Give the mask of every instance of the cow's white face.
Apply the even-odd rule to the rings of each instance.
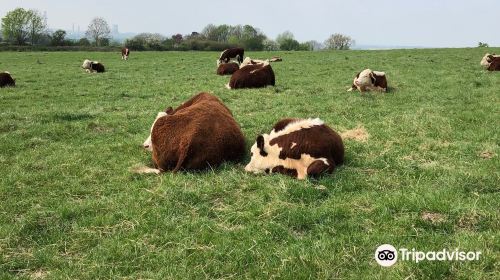
[[[270,170],[278,165],[279,157],[279,149],[276,147],[271,147],[269,144],[269,134],[258,135],[256,142],[251,148],[251,159],[249,163],[245,167],[245,171],[250,172],[257,173],[261,173]]]
[[[354,84],[358,87],[369,87],[373,86],[375,82],[375,78],[373,73],[374,72],[369,69],[365,69],[358,75],[360,76],[354,79]]]
[[[90,69],[91,61],[87,59],[85,60],[84,61],[82,65],[82,68],[86,69]]]
[[[490,55],[491,57],[492,55],[493,54],[486,53],[484,57],[482,59],[480,63],[481,66],[488,67],[490,65],[491,61]]]
[[[158,119],[162,117],[167,115],[167,113],[165,112],[159,112],[156,117],[155,120],[152,125],[150,130],[150,134],[146,140],[144,141],[143,145],[144,149],[149,150],[147,151],[152,151],[152,146],[151,133],[155,124]]]

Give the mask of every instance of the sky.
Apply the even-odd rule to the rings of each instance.
[[[351,36],[358,45],[432,47],[475,47],[479,41],[486,42],[491,46],[500,46],[500,0],[324,0],[293,1],[289,0],[201,0],[197,1],[191,0],[144,0],[140,1],[120,0],[0,0],[0,17],[4,17],[7,12],[19,7],[36,9],[47,14],[49,28],[71,30],[73,25],[85,30],[92,18],[99,16],[105,18],[110,25],[117,24],[120,32],[147,32],[160,33],[168,36],[176,33],[189,34],[193,31],[200,31],[208,24],[249,24],[260,29],[269,37],[274,39],[282,31],[291,31],[299,41],[317,40],[322,43],[330,34],[341,33]]]

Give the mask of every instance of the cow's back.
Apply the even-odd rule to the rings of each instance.
[[[214,100],[203,100],[204,96],[198,96],[203,99],[193,103],[189,106],[176,110],[174,114],[163,117],[158,120],[154,126],[152,131],[153,159],[158,167],[164,170],[172,170],[178,163],[180,158],[182,162],[181,168],[188,169],[202,169],[212,166],[216,166],[220,164],[224,161],[232,161],[240,159],[243,156],[245,147],[244,138],[238,125],[233,118],[231,113],[218,99]],[[181,157],[185,157],[184,161]]]
[[[254,88],[265,87],[269,85],[275,86],[275,76],[273,71],[270,65],[265,65],[258,64],[254,65],[248,65],[240,69],[233,74],[230,80],[229,87],[234,89],[243,88]]]

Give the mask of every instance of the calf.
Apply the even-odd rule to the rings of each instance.
[[[242,48],[231,48],[225,50],[221,53],[219,58],[217,61],[217,66],[218,66],[223,63],[227,63],[233,58],[235,58],[240,64],[243,60],[244,54],[244,49]]]
[[[239,69],[239,65],[236,63],[222,63],[224,64],[220,64],[217,69],[217,74],[220,75],[230,75],[237,71]]]
[[[128,60],[128,59],[130,52],[129,48],[125,47],[126,48],[122,48],[121,52],[122,56],[122,60]]]
[[[9,72],[5,71],[5,72],[0,73],[0,88],[7,87],[14,87],[15,85],[15,79],[13,79]]]
[[[373,90],[387,92],[387,81],[385,73],[377,71],[373,71],[369,69],[366,69],[361,72],[357,74],[353,81],[351,88],[347,91],[358,90],[361,92],[369,91]]]
[[[496,58],[500,58],[500,55],[486,53],[482,59],[480,63],[480,65],[484,67],[485,68],[489,68],[490,65],[492,61]]]
[[[264,134],[257,137],[256,142],[251,148],[251,161],[245,166],[245,171],[256,173],[279,173],[292,176],[300,179],[304,179],[308,176],[315,176],[325,172],[332,173],[336,167],[342,164],[344,160],[344,146],[340,135],[324,124],[322,120],[317,119],[284,119],[275,124],[270,134]]]
[[[152,126],[150,135],[143,145],[145,149],[152,151],[152,158],[155,166],[154,173],[170,170],[176,172],[182,169],[195,170],[218,166],[225,161],[235,161],[241,159],[245,152],[245,140],[239,126],[234,119],[229,109],[216,97],[208,93],[200,93],[175,109],[169,108],[164,112],[158,114]]]
[[[105,68],[104,65],[97,61],[91,61],[87,59],[83,61],[82,68],[86,69],[86,72],[91,73],[95,72],[100,73],[105,72]]]
[[[267,60],[264,64],[248,65],[242,68],[241,68],[232,75],[230,81],[226,86],[229,89],[252,88],[256,88],[265,87],[269,85],[275,86],[275,76],[273,71]]]

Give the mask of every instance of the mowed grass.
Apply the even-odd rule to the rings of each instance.
[[[264,89],[228,91],[224,87],[230,78],[215,75],[216,52],[132,52],[129,62],[121,61],[118,53],[51,52],[43,53],[0,52],[0,71],[9,70],[17,80],[17,88],[0,89],[0,278],[93,279],[271,279],[500,279],[500,229],[499,144],[500,72],[487,72],[478,65],[485,51],[499,53],[500,49],[429,49],[422,50],[315,52],[247,52],[251,57],[262,58],[280,55],[284,61],[273,64],[277,86]],[[267,133],[275,122],[284,117],[319,117],[340,133],[362,126],[370,136],[366,141],[345,140],[346,162],[333,173],[315,180],[300,181],[280,175],[269,176],[246,174],[243,168],[249,157],[239,164],[230,164],[201,173],[166,173],[159,176],[131,174],[130,167],[151,164],[150,154],[141,148],[156,114],[168,106],[176,106],[201,90],[211,92],[223,100],[240,124],[250,148],[258,134]],[[389,268],[382,268],[374,260],[375,249],[383,243],[423,251],[445,250],[482,251],[481,260],[472,262],[399,262]],[[365,68],[386,71],[390,87],[389,94],[345,92],[356,73]],[[102,74],[87,74],[79,67],[85,58],[102,61],[109,72]]]

